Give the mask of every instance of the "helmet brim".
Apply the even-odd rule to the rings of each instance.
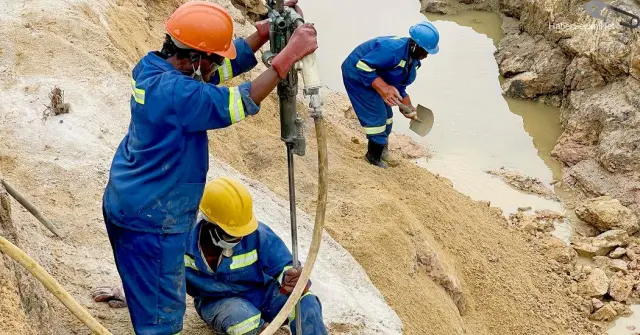
[[[253,216],[252,214],[252,218],[249,223],[243,226],[239,227],[223,227],[221,226],[225,232],[226,233],[234,237],[244,237],[252,233],[257,230],[258,226],[258,222],[254,214]]]
[[[231,60],[231,59],[235,59],[237,56],[237,52],[234,43],[231,43],[229,49],[225,51],[215,52],[213,52],[213,53]]]
[[[434,48],[428,49],[425,48],[425,52],[426,50],[429,54],[434,55],[432,54],[437,54],[439,51],[439,45],[436,45]]]

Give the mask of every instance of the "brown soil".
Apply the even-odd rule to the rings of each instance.
[[[506,220],[494,210],[486,207],[457,192],[445,182],[408,161],[395,168],[383,170],[367,165],[362,157],[366,148],[364,144],[355,144],[350,140],[358,122],[344,117],[347,100],[334,92],[323,98],[326,103],[330,180],[326,228],[337,241],[353,254],[403,321],[407,334],[497,334],[586,334],[586,322],[572,306],[574,301],[567,297],[567,282],[550,267],[545,257],[532,251],[532,246],[517,232],[507,228]],[[261,112],[249,121],[228,129],[211,133],[211,152],[252,178],[260,180],[285,199],[288,191],[284,145],[279,138],[279,124],[275,99],[272,97],[263,103]],[[417,258],[434,253],[440,255],[449,270],[458,276],[469,307],[466,315],[461,317],[456,306],[444,290],[418,266]],[[299,205],[310,214],[315,209],[317,157],[313,129],[309,122],[307,154],[304,158],[296,157],[296,180]],[[305,110],[301,103],[298,110]]]
[[[325,101],[329,155],[330,181],[326,230],[355,257],[402,320],[407,334],[595,334],[595,329],[568,296],[570,280],[522,233],[510,228],[500,212],[476,202],[454,190],[449,183],[403,159],[398,167],[382,170],[366,164],[363,157],[366,142],[352,143],[352,137],[362,137],[357,121],[343,117],[348,105],[344,96],[326,92]],[[116,335],[131,332],[126,309],[116,310],[91,302],[89,292],[96,285],[117,282],[117,275],[101,218],[100,201],[112,154],[127,126],[129,90],[128,67],[146,50],[159,46],[162,21],[177,1],[152,2],[119,0],[117,8],[94,0],[90,8],[79,6],[69,13],[60,16],[55,7],[42,12],[31,1],[20,18],[33,21],[29,29],[53,42],[42,44],[13,23],[0,26],[12,39],[1,46],[11,52],[0,56],[17,64],[0,83],[8,92],[2,102],[24,86],[34,85],[28,76],[47,75],[65,79],[66,100],[83,106],[83,110],[69,114],[65,127],[51,120],[45,125],[27,122],[24,113],[42,113],[38,98],[45,88],[26,95],[15,108],[0,103],[0,115],[9,115],[0,120],[0,169],[15,186],[53,218],[66,237],[56,240],[34,219],[16,204],[13,216],[23,248],[56,277],[71,294]],[[265,101],[259,114],[231,128],[211,133],[211,154],[227,162],[248,176],[261,181],[282,197],[287,197],[287,177],[284,144],[280,141],[276,99],[273,95]],[[299,207],[310,214],[315,212],[317,164],[315,139],[311,123],[307,121],[307,156],[296,158],[296,178]],[[40,296],[47,303],[52,322],[37,330],[39,334],[83,333],[85,328],[48,294]],[[205,326],[190,309],[185,322],[185,334],[207,333]],[[25,324],[21,311],[0,309],[1,324]],[[0,297],[0,306],[16,306],[15,289],[8,298]],[[111,27],[105,30],[98,19],[104,12]],[[24,332],[17,326],[8,331],[13,334]],[[438,264],[425,264],[424,259],[435,260]],[[50,141],[50,133],[62,134]],[[245,26],[239,35],[252,31]],[[299,110],[305,110],[305,103],[299,102]],[[3,281],[1,287],[16,286]],[[81,141],[83,135],[91,138],[85,142]]]

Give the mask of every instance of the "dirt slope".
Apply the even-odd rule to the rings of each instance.
[[[22,245],[76,297],[117,334],[128,332],[127,311],[106,309],[91,302],[86,293],[97,283],[112,282],[117,278],[100,220],[99,202],[113,150],[124,133],[128,119],[129,82],[128,70],[143,53],[160,45],[160,21],[176,7],[177,1],[141,1],[91,2],[91,6],[68,6],[67,1],[22,0],[11,4],[0,31],[11,39],[0,41],[0,55],[7,67],[2,70],[0,105],[0,169],[9,180],[15,180],[22,192],[39,199],[37,204],[55,216],[67,238],[53,241],[34,219],[19,209],[14,212]],[[502,215],[455,191],[447,182],[405,160],[399,167],[383,171],[363,163],[364,144],[353,143],[352,138],[363,138],[355,120],[343,117],[348,105],[344,97],[330,92],[325,96],[330,156],[330,182],[327,231],[355,257],[400,317],[408,334],[596,334],[569,296],[568,278],[519,232],[510,229]],[[211,154],[224,160],[249,177],[261,181],[282,198],[287,196],[286,165],[274,95],[264,102],[260,114],[232,128],[211,133]],[[316,174],[315,142],[311,123],[307,123],[308,154],[303,158],[296,157],[296,180],[300,207],[310,214],[315,210]],[[61,124],[54,118],[44,123],[39,120],[47,91],[55,84],[62,86],[73,108]],[[38,334],[64,334],[83,329],[60,305],[50,301],[45,307],[52,315],[48,325],[37,330]],[[203,326],[191,312],[186,323],[188,334],[202,332]],[[233,15],[238,23],[245,22],[236,10]],[[87,142],[85,138],[98,136],[100,141]]]

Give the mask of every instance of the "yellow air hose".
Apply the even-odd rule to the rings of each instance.
[[[269,325],[260,335],[273,335],[285,321],[298,302],[307,284],[309,279],[320,248],[327,204],[328,178],[328,161],[326,137],[324,119],[322,115],[322,104],[319,92],[321,85],[322,87],[316,63],[316,54],[314,53],[303,58],[298,65],[302,73],[305,95],[310,96],[310,114],[314,120],[316,133],[318,156],[318,189],[316,213],[314,228],[311,243],[303,269],[294,289],[282,309]],[[297,314],[295,318],[301,318]]]
[[[324,120],[322,116],[314,117],[318,149],[319,180],[318,185],[318,195],[315,222],[311,244],[302,272],[293,291],[279,313],[268,326],[260,335],[273,335],[285,321],[293,309],[300,298],[309,280],[320,247],[323,229],[327,202],[327,187],[328,169],[327,146],[326,142]]]
[[[0,235],[0,251],[13,259],[19,263],[31,273],[35,277],[59,300],[82,322],[92,331],[96,334],[105,335],[112,335],[109,331],[90,315],[88,311],[81,306],[69,293],[65,291],[63,287],[36,262],[19,248]]]

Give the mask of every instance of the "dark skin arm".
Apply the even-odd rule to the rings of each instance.
[[[245,40],[248,44],[254,53],[258,51],[266,42],[266,41],[263,42],[260,36],[259,32],[255,32],[249,36],[245,38]]]
[[[277,72],[273,67],[269,67],[266,71],[259,75],[251,84],[251,90],[249,96],[255,103],[259,105],[279,83],[280,78]]]

